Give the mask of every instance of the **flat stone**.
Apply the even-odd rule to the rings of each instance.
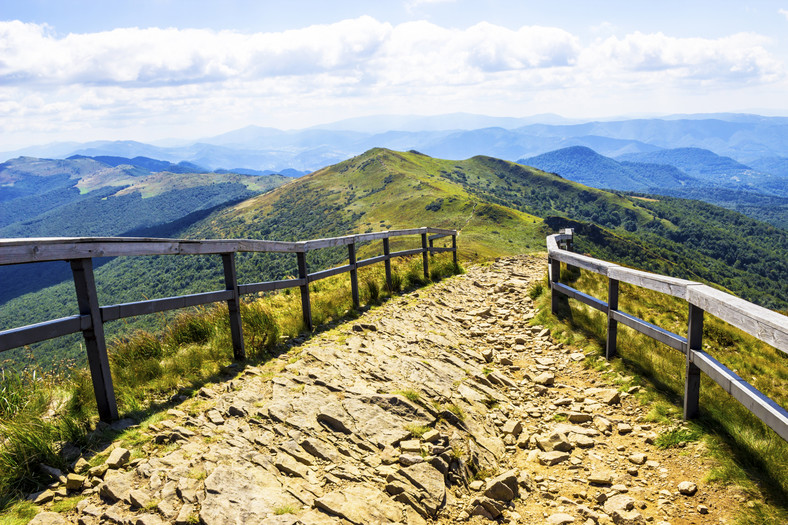
[[[628,461],[636,465],[642,465],[646,462],[647,458],[646,454],[642,453],[634,453],[628,457]]]
[[[334,446],[324,441],[310,437],[302,440],[300,444],[305,451],[319,459],[336,463],[340,458],[340,454]]]
[[[594,418],[591,414],[580,412],[570,412],[568,415],[568,420],[573,423],[582,423],[590,421]]]
[[[632,432],[633,428],[630,424],[626,423],[619,423],[617,426],[617,430],[619,434],[624,435],[628,434]]]
[[[567,452],[574,448],[565,435],[558,432],[552,432],[551,434],[545,435],[536,435],[532,437],[535,440],[538,447],[545,452],[556,451]]]
[[[634,499],[628,495],[622,494],[618,494],[607,499],[604,503],[604,509],[607,514],[612,515],[616,511],[620,511],[620,512],[632,510],[634,507]]]
[[[612,473],[608,472],[598,471],[592,471],[588,478],[589,483],[606,485],[612,483]]]
[[[81,489],[85,481],[85,476],[73,473],[67,475],[66,488],[68,490],[77,490]]]
[[[508,502],[519,496],[519,490],[517,478],[517,474],[515,470],[510,470],[499,475],[487,481],[484,495],[494,500]]]
[[[205,497],[200,506],[199,519],[206,525],[234,525],[242,523],[259,523],[274,512],[275,508],[286,505],[291,505],[298,508],[302,503],[283,487],[277,476],[265,468],[240,461],[231,465],[219,464],[204,481]]]
[[[615,525],[646,525],[646,521],[640,513],[634,510],[626,511],[616,510],[612,512],[611,517]]]
[[[440,431],[432,429],[423,434],[421,438],[423,442],[430,443],[434,443],[440,439]]]
[[[64,525],[68,522],[58,513],[54,512],[41,512],[35,516],[28,523],[28,525]]]
[[[134,485],[134,472],[130,472],[108,477],[99,487],[99,496],[112,502],[121,500],[128,501],[130,492]]]
[[[152,514],[148,513],[137,516],[134,522],[135,525],[162,525],[165,523],[160,516],[156,514]]]
[[[485,482],[481,480],[473,480],[469,485],[470,490],[476,491],[480,491],[484,488],[485,484]]]
[[[129,500],[133,508],[144,508],[150,503],[151,499],[149,495],[145,492],[138,489],[134,489],[129,492]]]
[[[697,492],[698,488],[696,483],[689,481],[683,481],[678,484],[678,490],[680,494],[688,496],[693,496]]]
[[[309,478],[310,471],[306,466],[296,460],[288,454],[282,453],[276,455],[274,462],[274,466],[286,475],[296,476],[307,479]]]
[[[559,513],[551,515],[547,518],[547,523],[551,525],[565,525],[571,523],[575,521],[574,517],[568,514],[564,513]]]
[[[555,379],[555,375],[551,372],[543,372],[534,378],[533,381],[535,383],[546,386],[550,386],[554,384]]]
[[[111,452],[105,463],[109,469],[117,469],[129,462],[130,456],[130,451],[122,447],[118,447],[111,451]]]
[[[508,419],[501,429],[504,434],[513,435],[515,438],[519,436],[522,431],[522,424],[520,420]]]
[[[549,452],[542,452],[537,455],[538,459],[541,464],[548,466],[552,466],[562,462],[568,460],[570,456],[568,453],[557,451],[553,451]]]
[[[593,424],[598,431],[603,433],[608,431],[612,431],[612,423],[604,417],[598,416],[593,418]]]
[[[215,425],[224,425],[225,421],[221,414],[220,414],[218,410],[212,409],[206,412],[206,417],[208,421]]]
[[[330,514],[339,516],[356,525],[376,525],[392,523],[398,523],[401,519],[401,507],[393,501],[383,492],[375,488],[358,485],[354,485],[348,488],[331,492],[315,500],[316,507]]]

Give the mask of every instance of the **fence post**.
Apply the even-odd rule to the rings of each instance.
[[[234,360],[245,360],[246,357],[242,326],[242,321],[240,309],[240,296],[237,281],[234,253],[221,253],[223,263],[225,284],[226,290],[232,291],[232,298],[227,300],[231,336],[233,348]]]
[[[360,305],[357,273],[355,243],[348,244],[348,253],[350,269],[350,274],[352,297],[353,307],[356,311],[360,309]]]
[[[456,271],[458,264],[457,243],[457,235],[455,234],[451,236],[452,238],[453,261],[453,263],[455,267],[455,271]]]
[[[553,286],[553,283],[559,282],[560,278],[560,261],[551,257],[549,260],[549,277],[551,285],[551,310],[554,315],[558,315],[559,305],[559,292],[557,292]]]
[[[430,277],[429,272],[429,264],[428,249],[427,232],[421,234],[421,238],[423,261],[423,271],[425,280],[429,280]]]
[[[687,345],[686,358],[686,367],[684,401],[684,411],[683,416],[685,420],[697,417],[699,406],[700,370],[691,360],[693,351],[702,349],[703,320],[704,312],[701,308],[690,303],[689,305]]]
[[[297,252],[297,258],[299,278],[305,282],[300,287],[303,320],[307,330],[311,332],[313,327],[312,322],[310,297],[309,296],[309,287],[307,263],[306,262],[306,252]]]
[[[429,239],[429,254],[431,258],[434,258],[434,254],[432,250],[434,246],[434,241],[433,239]]]
[[[618,322],[613,319],[613,312],[618,310],[619,286],[619,281],[615,279],[609,278],[608,297],[607,339],[606,344],[606,359],[609,360],[615,357],[617,353],[616,345],[617,343],[617,330]]]
[[[92,259],[88,258],[70,260],[75,287],[79,311],[80,315],[89,315],[91,321],[90,326],[83,331],[87,355],[99,416],[102,421],[108,422],[118,419],[118,411],[114,391],[100,309],[94,277]]]
[[[393,293],[392,272],[391,268],[390,253],[389,237],[385,237],[382,239],[383,243],[383,249],[385,257],[384,263],[385,269],[385,273],[386,283],[389,293]]]

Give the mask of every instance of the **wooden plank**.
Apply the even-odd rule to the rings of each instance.
[[[393,237],[411,235],[421,234],[425,232],[428,228],[410,228],[412,229],[392,230],[389,231],[389,237]]]
[[[434,248],[436,247],[432,247],[429,249],[430,253],[443,253],[450,252],[454,251],[454,248],[448,247],[440,247]]]
[[[288,279],[284,280],[272,281],[239,285],[239,293],[242,295],[261,292],[275,291],[277,290],[302,286],[306,282],[301,279]]]
[[[423,253],[421,248],[416,248],[418,249],[404,250],[390,253],[390,257],[401,257],[414,255]]]
[[[608,277],[608,271],[612,268],[618,267],[618,265],[576,253],[558,249],[550,253],[550,257],[570,265],[591,271]]]
[[[554,291],[557,291],[569,297],[579,301],[591,307],[606,313],[608,312],[608,304],[594,297],[581,292],[573,288],[559,282],[552,282],[551,287]]]
[[[383,248],[385,260],[384,262],[385,268],[385,276],[387,289],[389,293],[393,293],[392,284],[391,254],[390,250],[389,237],[382,239],[383,244]]]
[[[191,307],[228,300],[232,297],[231,291],[221,290],[210,292],[163,298],[105,306],[100,307],[102,322],[109,322],[126,318]]]
[[[689,357],[692,363],[729,393],[747,409],[788,442],[788,411],[781,407],[775,402],[759,391],[721,363],[705,352],[697,350],[692,350]]]
[[[615,319],[612,314],[618,310],[619,294],[619,281],[609,277],[608,296],[608,311],[605,354],[608,361],[617,355],[617,333],[618,323]]]
[[[636,330],[637,331],[684,353],[686,352],[686,338],[638,318],[620,311],[612,311],[611,317],[618,322]]]
[[[430,233],[439,234],[443,236],[447,236],[456,235],[458,231],[451,229],[447,229],[431,227],[427,227],[427,232]]]
[[[443,234],[439,234],[431,235],[427,238],[431,241],[437,240],[443,238],[449,237],[453,234],[449,233],[441,233]]]
[[[239,361],[245,360],[246,356],[243,336],[242,321],[240,309],[240,296],[238,287],[235,260],[235,253],[224,253],[222,256],[224,275],[226,290],[231,293],[231,297],[227,299],[228,312],[232,344],[233,346],[234,360]]]
[[[299,275],[299,279],[304,283],[300,286],[300,290],[302,305],[302,315],[305,327],[311,333],[313,326],[311,312],[311,306],[309,292],[309,280],[308,267],[306,261],[306,256],[305,252],[297,252],[297,263]]]
[[[356,267],[359,268],[374,264],[388,260],[387,254],[361,260],[356,262]]]
[[[697,417],[699,411],[701,371],[692,359],[693,351],[702,351],[702,343],[704,314],[703,310],[694,305],[689,304],[688,319],[688,334],[686,351],[685,382],[683,409],[683,417],[688,420]]]
[[[348,265],[350,268],[351,294],[353,307],[356,311],[360,309],[360,303],[358,283],[358,277],[355,244],[348,244]]]
[[[92,259],[77,259],[70,261],[80,315],[90,317],[90,326],[82,330],[99,416],[104,421],[112,421],[118,419],[118,413],[109,363],[103,326],[94,277]]]
[[[687,287],[698,285],[698,283],[691,281],[632,269],[619,266],[615,266],[608,269],[608,277],[616,280],[663,293],[684,299],[686,299]]]
[[[457,240],[457,235],[455,234],[456,235],[452,235],[452,243],[453,259],[453,263],[455,267],[455,271],[459,271],[458,264]]]
[[[86,315],[76,315],[29,325],[22,327],[0,331],[0,352],[2,352],[46,340],[79,332],[84,329],[89,328],[91,317]]]
[[[688,287],[687,300],[712,315],[750,334],[784,352],[788,353],[788,317],[751,303],[739,298],[704,285]]]
[[[352,269],[351,265],[344,265],[342,266],[336,267],[316,272],[309,274],[308,278],[308,282],[313,282],[343,273],[351,271]]]
[[[354,243],[356,235],[320,239],[305,241],[306,250],[310,250],[343,246]]]
[[[430,281],[429,260],[429,254],[427,234],[425,228],[425,232],[421,234],[422,257],[423,261],[423,274],[425,281]]]
[[[389,231],[383,231],[381,232],[375,232],[371,233],[359,234],[355,235],[356,241],[357,243],[378,240],[384,239],[389,237]]]

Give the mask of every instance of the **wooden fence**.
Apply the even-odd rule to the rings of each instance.
[[[740,402],[752,413],[784,439],[788,441],[788,411],[759,391],[702,349],[703,321],[705,311],[788,354],[788,320],[785,316],[697,282],[674,278],[632,269],[572,252],[573,230],[567,229],[558,234],[548,236],[549,278],[552,297],[552,312],[557,313],[561,295],[572,298],[607,314],[606,358],[610,359],[616,355],[617,325],[621,323],[684,353],[686,357],[686,368],[683,415],[685,419],[696,418],[699,406],[700,372],[704,373]],[[620,281],[683,299],[689,304],[688,329],[686,338],[619,310],[618,303]],[[560,262],[606,276],[609,282],[607,303],[560,282]]]
[[[306,327],[312,329],[309,283],[345,272],[350,273],[353,308],[360,308],[357,269],[383,261],[388,288],[392,289],[391,258],[422,254],[424,277],[429,278],[429,254],[453,251],[453,261],[457,263],[457,231],[425,227],[413,229],[387,231],[297,242],[286,242],[259,240],[189,240],[142,238],[68,238],[0,239],[0,265],[7,265],[51,261],[70,261],[76,292],[79,314],[7,330],[0,331],[0,352],[69,334],[79,332],[83,333],[100,419],[107,421],[118,419],[118,414],[110,370],[103,325],[107,322],[130,317],[224,301],[228,304],[234,358],[240,361],[245,358],[240,307],[240,295],[298,287],[301,295],[303,319]],[[93,257],[181,255],[201,255],[217,254],[222,256],[225,285],[224,290],[105,306],[99,304],[93,270]],[[235,254],[240,252],[295,253],[297,260],[298,278],[238,285],[235,266]],[[306,255],[309,251],[347,245],[349,264],[312,273],[308,271]],[[421,248],[391,252],[389,242],[391,238],[418,234],[421,238]],[[356,260],[357,243],[382,240],[382,254],[368,259]],[[433,240],[451,236],[451,247],[433,247]]]

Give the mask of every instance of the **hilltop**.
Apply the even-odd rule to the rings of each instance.
[[[173,223],[167,236],[193,238],[250,238],[293,241],[362,232],[425,226],[459,229],[459,251],[464,260],[543,251],[546,232],[568,225],[579,229],[581,251],[652,271],[715,283],[743,297],[773,308],[788,308],[788,233],[717,207],[673,198],[647,198],[594,189],[536,169],[482,155],[461,161],[436,159],[414,151],[400,152],[377,148],[295,180],[268,192],[211,211],[191,222]],[[110,304],[220,289],[223,285],[219,257],[120,258],[105,264],[96,272],[101,303]],[[52,287],[12,299],[3,305],[3,329],[75,313],[72,282],[67,280]],[[258,254],[237,258],[240,282],[282,278],[296,273],[295,256]],[[332,249],[308,254],[309,268],[316,270],[336,265],[347,258],[346,249]],[[74,338],[64,355],[84,360]],[[41,357],[42,364],[53,363],[50,350]],[[125,326],[109,325],[113,335]],[[162,323],[163,319],[149,319],[142,323]]]

